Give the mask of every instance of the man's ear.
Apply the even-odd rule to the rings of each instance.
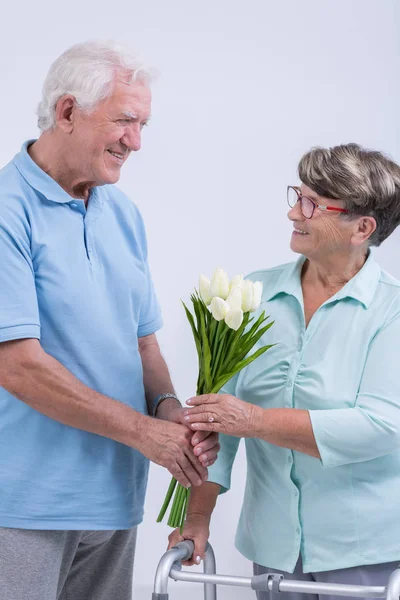
[[[56,107],[56,114],[55,114],[57,126],[65,133],[69,133],[73,132],[76,109],[77,109],[75,97],[71,95],[63,95],[58,101]]]
[[[363,245],[369,239],[376,229],[376,222],[375,218],[368,216],[363,216],[358,219],[356,226],[353,233],[352,240],[353,244],[358,245]]]

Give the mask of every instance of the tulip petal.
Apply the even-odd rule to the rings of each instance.
[[[258,281],[255,281],[253,287],[253,299],[250,311],[253,312],[258,309],[260,305],[262,296],[263,286],[262,282]]]
[[[228,297],[229,293],[229,279],[227,273],[223,269],[219,268],[214,272],[211,282],[210,287],[210,293],[212,297],[218,296],[224,300]]]
[[[238,330],[241,325],[243,321],[243,312],[240,308],[236,310],[230,310],[226,316],[225,318],[225,322],[228,327],[236,331]]]
[[[242,308],[243,312],[249,312],[253,303],[254,290],[253,287],[253,282],[249,280],[245,280],[243,285],[242,294]]]
[[[229,305],[230,306],[230,310],[238,310],[242,308],[242,292],[240,288],[236,287],[231,290],[231,291],[226,301]]]
[[[240,289],[242,288],[243,284],[243,275],[239,274],[236,274],[232,279],[230,283],[230,291],[235,288],[237,287]]]
[[[230,307],[226,301],[219,297],[214,297],[211,302],[210,307],[212,315],[217,321],[221,321],[226,317],[229,312]]]
[[[199,289],[200,295],[205,304],[208,305],[210,304],[212,298],[210,292],[210,281],[205,275],[201,274],[199,278]]]

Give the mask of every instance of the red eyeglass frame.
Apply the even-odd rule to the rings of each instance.
[[[319,204],[307,196],[302,195],[300,187],[294,186],[287,186],[287,197],[288,205],[293,208],[289,202],[289,190],[294,190],[298,197],[298,201],[302,202],[302,199],[305,198],[313,205],[313,208],[311,216],[306,216],[303,211],[302,205],[301,203],[301,208],[303,216],[308,219],[311,219],[313,215],[316,207],[322,210],[327,210],[345,213],[351,212],[347,209]]]

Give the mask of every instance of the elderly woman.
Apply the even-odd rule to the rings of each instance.
[[[221,452],[204,485],[192,491],[183,537],[175,530],[170,537],[170,546],[183,538],[195,540],[195,552],[190,563],[200,562],[208,536],[210,517],[219,493],[229,490],[232,467],[241,437],[245,437],[248,470],[245,495],[236,538],[237,549],[254,563],[254,573],[281,572],[289,579],[384,586],[400,560],[400,378],[399,374],[400,306],[400,283],[380,268],[369,249],[389,237],[400,221],[400,167],[379,152],[368,151],[353,143],[328,149],[317,148],[304,155],[299,164],[300,187],[288,187],[289,218],[293,225],[290,248],[301,255],[296,262],[253,273],[248,278],[263,281],[264,288],[261,308],[276,322],[259,344],[277,344],[230,381],[220,393],[190,399],[185,418],[193,430],[221,432]],[[265,600],[273,594],[261,592],[258,599]]]

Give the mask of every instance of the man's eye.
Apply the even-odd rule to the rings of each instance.
[[[141,129],[146,126],[146,128],[149,124],[148,122],[144,122],[142,123],[141,124]]]

